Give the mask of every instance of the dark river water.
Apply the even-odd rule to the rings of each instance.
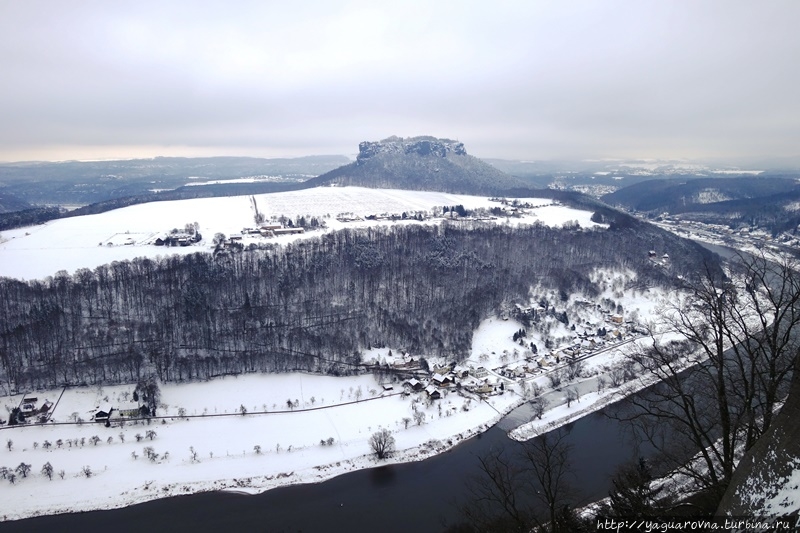
[[[512,412],[492,429],[459,445],[445,453],[420,462],[382,467],[345,474],[321,483],[275,489],[259,495],[246,495],[218,492],[168,498],[115,510],[68,514],[36,518],[0,524],[1,532],[62,531],[117,533],[130,531],[143,532],[170,531],[215,532],[225,531],[302,532],[439,532],[459,519],[458,503],[465,500],[465,482],[478,473],[477,456],[493,447],[514,445],[506,435],[506,431],[531,418],[527,405]],[[595,413],[569,425],[569,440],[573,446],[572,459],[576,475],[573,482],[581,496],[576,504],[588,503],[606,496],[610,486],[610,477],[618,465],[636,456],[635,448],[621,433],[619,424],[600,413]]]

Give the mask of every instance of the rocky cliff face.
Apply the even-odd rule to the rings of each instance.
[[[422,156],[432,155],[443,158],[449,155],[467,155],[466,149],[462,143],[448,139],[438,139],[434,137],[423,136],[403,139],[395,136],[376,142],[364,141],[359,144],[359,153],[357,157],[357,163],[361,164],[366,160],[380,154],[416,154]]]
[[[800,356],[795,363],[790,391],[785,403],[780,412],[775,418],[771,427],[745,455],[738,466],[717,511],[718,515],[741,516],[763,516],[796,515],[800,512],[800,423]]]
[[[526,187],[525,183],[468,154],[462,142],[427,136],[404,138],[394,136],[377,142],[367,141],[360,143],[356,162],[344,166],[305,182],[311,186],[332,184],[413,190],[431,190],[467,194],[500,194],[512,188]]]

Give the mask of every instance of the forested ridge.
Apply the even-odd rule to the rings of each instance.
[[[481,321],[509,302],[527,303],[531,286],[539,284],[564,291],[594,293],[588,274],[595,268],[630,268],[638,272],[640,285],[669,284],[676,276],[698,271],[709,254],[696,245],[644,224],[615,230],[555,229],[540,225],[518,227],[478,223],[436,226],[414,225],[338,231],[288,245],[240,252],[206,253],[119,262],[32,282],[0,278],[0,356],[4,381],[19,390],[68,384],[134,382],[153,374],[163,381],[204,378],[227,373],[305,370],[336,374],[350,372],[359,362],[358,351],[369,346],[392,346],[418,354],[444,355],[461,360],[468,354],[472,333]],[[647,259],[650,248],[669,253],[673,259],[668,269]]]

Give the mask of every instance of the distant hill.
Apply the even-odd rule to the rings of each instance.
[[[271,190],[268,185],[278,183],[298,183],[347,163],[350,159],[338,156],[311,156],[295,158],[210,157],[197,158],[167,157],[113,161],[99,161],[33,162],[0,164],[0,182],[4,191],[30,204],[19,209],[44,205],[85,205],[128,197],[142,197],[165,191],[172,191],[191,184],[193,189],[212,187],[224,190],[226,186],[241,185],[253,185],[248,190],[259,190],[258,185],[265,185],[266,190]],[[186,191],[186,197],[211,196],[215,194],[199,191]]]
[[[702,178],[685,180],[663,179],[651,180],[631,185],[601,197],[606,203],[640,211],[664,211],[675,213],[697,210],[698,206],[734,200],[749,200],[794,192],[800,190],[800,184],[795,179],[781,178],[741,177],[737,178]]]
[[[679,181],[673,180],[653,180],[635,184],[602,197],[603,201],[611,205],[644,212],[656,216],[664,213],[679,215],[684,219],[732,226],[757,226],[775,233],[793,230],[800,224],[800,184],[795,178],[779,177],[741,177],[737,178],[703,178]]]
[[[525,187],[527,183],[503,172],[479,159],[467,154],[462,142],[426,136],[407,138],[393,137],[376,142],[363,141],[359,146],[359,153],[355,162],[333,170],[309,181],[309,186],[334,185],[344,185],[412,190],[432,190],[444,192],[481,195],[494,194],[516,187]]]
[[[15,195],[6,191],[0,190],[0,213],[6,213],[28,209],[32,206],[27,202]]]

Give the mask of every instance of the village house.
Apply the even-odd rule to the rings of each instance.
[[[437,373],[435,373],[432,378],[432,383],[439,387],[447,387],[453,384],[453,380],[450,376]]]
[[[430,385],[424,389],[428,397],[433,400],[441,399],[441,393],[434,385]]]
[[[440,364],[435,364],[433,368],[433,372],[439,374],[444,375],[448,374],[451,370],[450,366],[445,364],[439,365]]]
[[[476,368],[471,366],[470,369],[472,375],[477,378],[480,379],[484,378],[488,376],[488,371],[485,367],[481,366],[480,366]]]
[[[479,394],[493,394],[495,391],[495,385],[486,380],[472,390]]]
[[[419,391],[424,388],[424,384],[415,378],[412,378],[403,383],[405,389],[412,391]]]
[[[503,375],[510,378],[516,378],[523,377],[525,373],[522,367],[517,363],[513,363],[506,366],[503,370]]]
[[[457,378],[461,379],[465,378],[469,375],[470,371],[467,367],[460,365],[456,365],[454,369],[453,368],[453,373]]]
[[[278,229],[272,230],[273,234],[277,236],[277,235],[298,234],[302,234],[306,231],[302,228],[282,228]]]

